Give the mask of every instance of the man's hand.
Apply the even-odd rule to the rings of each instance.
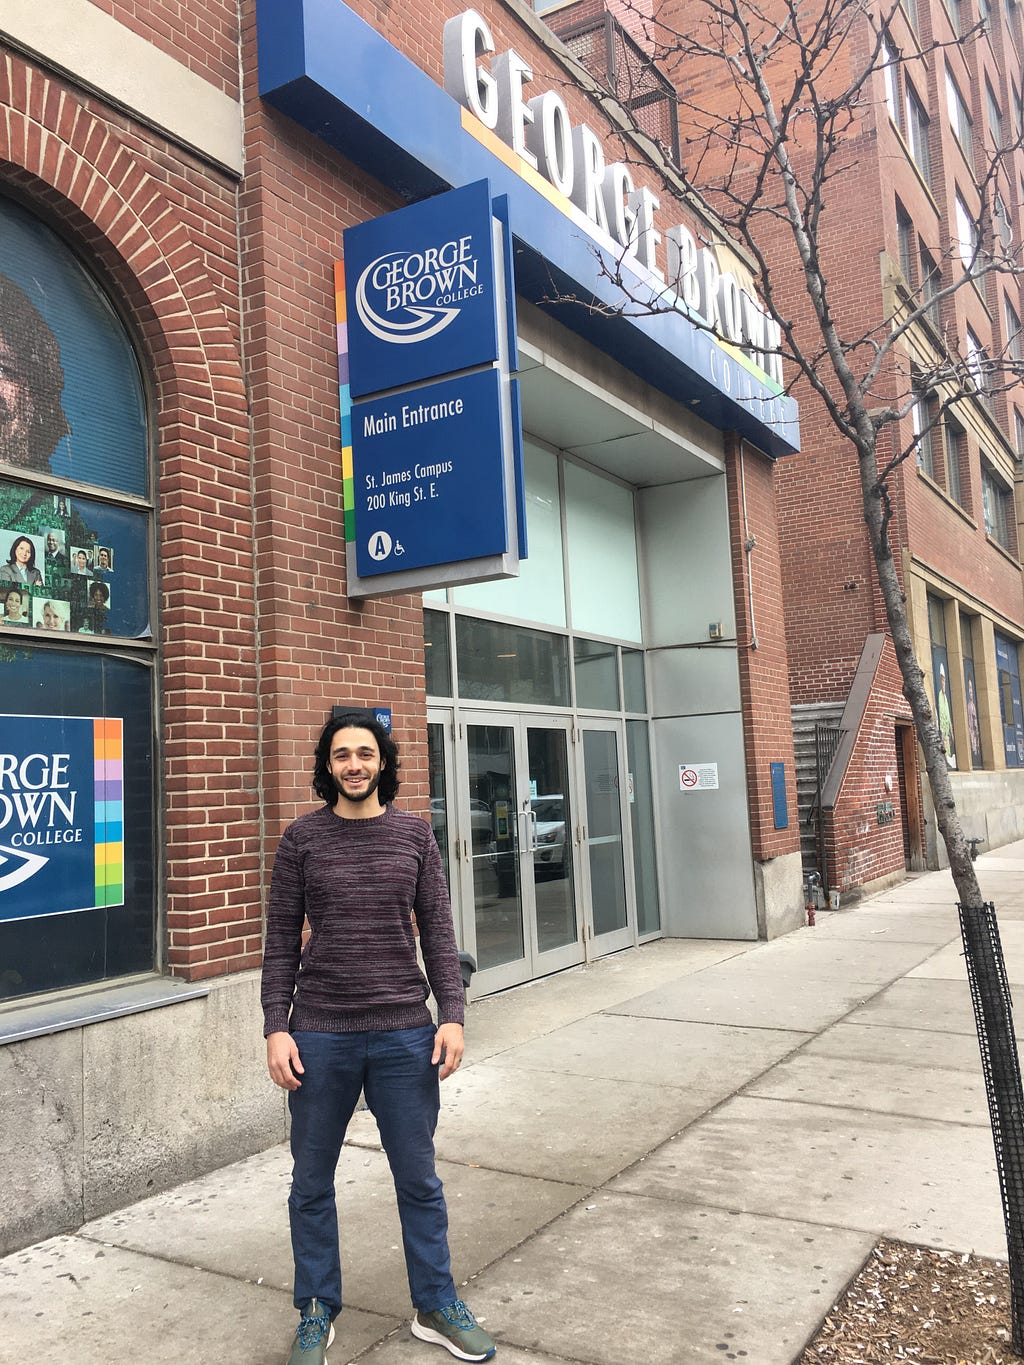
[[[290,1033],[281,1031],[272,1033],[267,1037],[267,1058],[269,1074],[274,1083],[281,1088],[290,1091],[300,1088],[301,1084],[295,1073],[302,1074],[304,1070],[295,1041]]]
[[[464,1035],[463,1026],[457,1023],[447,1023],[441,1025],[436,1032],[434,1049],[431,1061],[434,1066],[444,1057],[439,1076],[442,1081],[459,1068],[464,1051]]]

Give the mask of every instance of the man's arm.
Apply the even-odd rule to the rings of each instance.
[[[432,1060],[434,1064],[443,1059],[440,1075],[442,1080],[459,1068],[464,1052],[464,990],[449,898],[439,851],[432,832],[428,825],[414,908],[427,977],[438,1007],[438,1026]]]
[[[302,928],[305,915],[304,891],[299,857],[290,833],[286,831],[279,843],[274,863],[268,911],[261,988],[261,1001],[264,1012],[264,1037],[287,1032],[289,1013],[300,961]]]

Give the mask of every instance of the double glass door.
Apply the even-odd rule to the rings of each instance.
[[[635,942],[624,797],[622,738],[616,722],[583,722],[577,730],[575,746],[570,718],[460,710],[456,726],[449,712],[430,713],[431,811],[461,929],[460,942],[478,961],[474,993],[489,993]]]
[[[491,991],[582,960],[582,938],[578,921],[573,833],[574,804],[570,765],[570,730],[568,720],[463,712],[460,718],[460,787],[468,798],[469,840],[463,830],[461,866],[464,930],[468,928],[466,910],[470,910],[480,986]]]

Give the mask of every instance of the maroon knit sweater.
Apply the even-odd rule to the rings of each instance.
[[[340,819],[329,805],[298,818],[283,833],[274,862],[266,935],[261,995],[265,1019],[264,1033],[303,1030],[327,1032],[384,1031],[415,1027],[433,1022],[425,1002],[431,989],[438,1004],[438,1023],[464,1022],[464,993],[445,878],[433,832],[427,822],[389,804],[381,816],[368,819]],[[419,929],[426,979],[418,964],[411,911]],[[313,929],[305,951],[300,948],[304,917]]]

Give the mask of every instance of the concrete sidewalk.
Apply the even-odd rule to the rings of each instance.
[[[752,1365],[791,1365],[880,1235],[1004,1258],[1005,1243],[982,1075],[949,875],[924,875],[771,944],[664,940],[475,1004],[468,1011],[468,1064],[445,1085],[437,1148],[449,1201],[454,1269],[463,1294],[497,1340],[503,1365],[679,1365],[737,1359]],[[294,1323],[286,1210],[290,1161],[281,1146],[0,1260],[0,1361],[59,1360],[72,1365],[197,1365],[201,1362],[277,1365],[286,1358]],[[391,1182],[370,1115],[355,1119],[338,1169],[346,1300],[330,1365],[423,1365],[453,1358],[409,1336],[407,1290]],[[1024,847],[1024,841],[978,859],[983,894],[996,902],[1010,981],[1024,986]]]

